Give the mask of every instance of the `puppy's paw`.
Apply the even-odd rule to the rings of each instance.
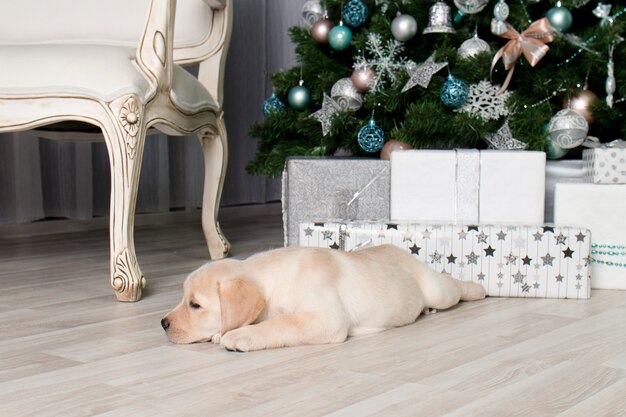
[[[221,338],[220,342],[220,346],[230,351],[235,351],[246,352],[257,349],[259,348],[255,347],[253,338],[249,331],[245,327],[230,331],[224,334]]]
[[[211,343],[218,344],[220,344],[221,336],[218,332],[217,334],[213,335],[211,339]]]

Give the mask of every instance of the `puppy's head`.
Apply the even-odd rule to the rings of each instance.
[[[222,335],[228,331],[254,322],[265,306],[265,301],[258,286],[240,274],[242,268],[237,265],[238,261],[227,260],[205,265],[189,275],[184,284],[184,292],[182,302],[170,312],[160,321],[171,343],[190,343],[211,341],[215,335]]]

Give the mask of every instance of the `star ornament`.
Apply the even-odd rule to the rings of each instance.
[[[410,78],[401,91],[405,92],[417,85],[427,89],[433,75],[448,65],[447,62],[436,63],[434,60],[434,53],[425,61],[418,65],[413,62],[409,62],[407,66],[407,73],[409,74]]]
[[[522,150],[526,148],[526,144],[514,138],[513,137],[509,126],[508,119],[507,119],[497,132],[492,134],[488,134],[484,136],[485,141],[487,142],[490,148],[500,150]]]
[[[325,136],[330,132],[332,125],[332,120],[333,116],[341,111],[341,109],[338,103],[325,93],[324,92],[323,99],[322,108],[308,116],[315,119],[321,123],[323,136]]]

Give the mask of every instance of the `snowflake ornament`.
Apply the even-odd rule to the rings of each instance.
[[[371,86],[370,91],[377,92],[386,87],[388,83],[395,87],[398,83],[398,78],[397,73],[400,71],[405,71],[407,67],[407,58],[401,55],[404,51],[404,47],[402,43],[394,39],[384,43],[380,35],[375,33],[369,33],[366,45],[366,51],[373,57],[369,58],[362,56],[355,57],[353,68],[358,69],[365,67],[373,68],[376,73]]]
[[[500,87],[494,85],[487,81],[483,80],[476,84],[472,84],[469,88],[469,94],[466,102],[462,106],[455,110],[456,111],[467,113],[479,117],[485,121],[498,119],[502,116],[508,116],[510,113],[507,106],[507,102],[510,96],[511,92],[507,91],[497,95]]]

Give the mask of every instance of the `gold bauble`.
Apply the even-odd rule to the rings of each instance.
[[[371,67],[364,66],[354,70],[352,74],[351,79],[352,83],[357,90],[362,93],[368,92],[372,85],[376,73]]]
[[[406,143],[391,139],[386,142],[383,146],[380,152],[380,160],[390,160],[391,154],[393,151],[400,150],[407,150],[412,149],[412,146]]]
[[[329,33],[334,26],[334,25],[330,20],[324,19],[320,19],[313,24],[310,30],[311,35],[313,39],[316,43],[323,44],[328,43],[328,39]]]
[[[576,111],[582,115],[589,124],[593,123],[594,119],[591,109],[592,103],[598,100],[598,96],[588,89],[584,89],[574,96],[569,100],[569,108]],[[564,109],[568,107],[568,100],[564,98],[563,107]]]

